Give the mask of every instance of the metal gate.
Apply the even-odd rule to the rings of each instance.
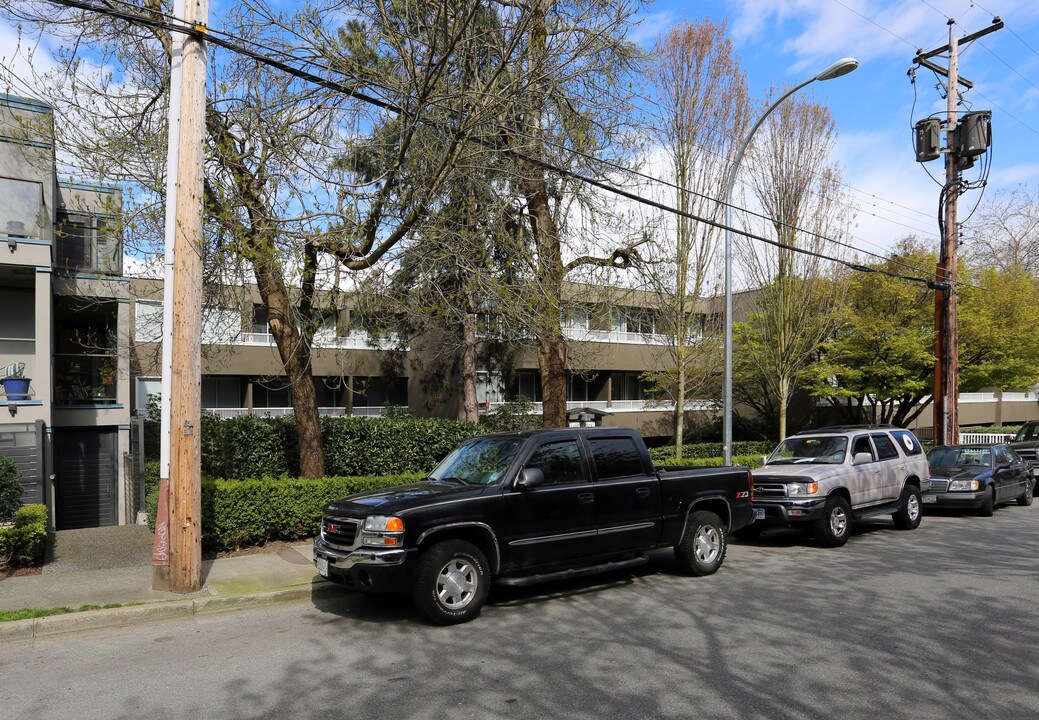
[[[53,433],[56,529],[62,530],[116,525],[118,521],[118,495],[117,491],[118,463],[117,453],[118,443],[117,429],[55,429]]]
[[[21,482],[23,487],[22,504],[39,503],[46,503],[44,476],[44,421],[38,421],[34,424],[0,424],[0,454],[12,458],[21,474]]]

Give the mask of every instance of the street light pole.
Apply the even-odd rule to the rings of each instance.
[[[733,314],[732,285],[732,233],[731,226],[732,194],[739,168],[745,153],[755,133],[771,113],[785,100],[799,90],[815,81],[824,81],[845,75],[858,68],[858,61],[852,58],[841,58],[819,73],[788,90],[767,108],[765,112],[760,116],[744,138],[729,172],[725,198],[726,207],[725,212],[724,273],[725,307],[723,384],[723,449],[724,465],[732,465],[732,407],[733,401],[732,378],[732,336]]]

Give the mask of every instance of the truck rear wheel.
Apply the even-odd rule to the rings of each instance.
[[[841,547],[847,542],[850,532],[852,517],[851,509],[847,500],[839,496],[830,496],[826,502],[823,517],[815,521],[813,528],[815,536],[822,542],[830,547]]]
[[[436,624],[449,625],[469,621],[478,615],[488,595],[490,580],[486,558],[480,549],[470,543],[458,539],[439,543],[426,550],[419,559],[412,594],[413,605],[425,617]]]
[[[720,518],[715,513],[707,511],[696,511],[689,516],[685,532],[681,540],[674,548],[677,564],[683,572],[697,576],[704,576],[712,574],[722,565],[726,551],[726,530]]]

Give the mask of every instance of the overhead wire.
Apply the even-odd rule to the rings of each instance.
[[[319,76],[257,52],[226,39],[217,37],[220,33],[213,33],[209,27],[177,20],[160,20],[107,7],[98,6],[83,0],[48,0],[53,3],[113,17],[132,23],[155,27],[191,36],[243,55],[305,81],[310,82],[402,116],[411,114],[394,102],[378,98],[342,83]],[[573,179],[635,202],[677,215],[772,246],[841,265],[855,271],[879,274],[901,280],[922,283],[933,289],[936,284],[933,279],[906,275],[881,268],[866,266],[843,259],[804,248],[788,246],[781,242],[667,205],[603,181],[528,155],[506,146],[477,138],[469,139],[553,173]],[[413,117],[418,122],[429,122],[420,117]]]

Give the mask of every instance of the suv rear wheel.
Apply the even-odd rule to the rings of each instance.
[[[919,526],[922,516],[921,496],[919,489],[911,485],[905,485],[900,500],[899,510],[893,513],[892,517],[896,528],[900,530],[912,530]]]
[[[822,542],[830,547],[841,547],[847,542],[850,532],[852,517],[851,508],[847,500],[840,496],[830,496],[826,502],[823,517],[813,523],[814,534]]]

